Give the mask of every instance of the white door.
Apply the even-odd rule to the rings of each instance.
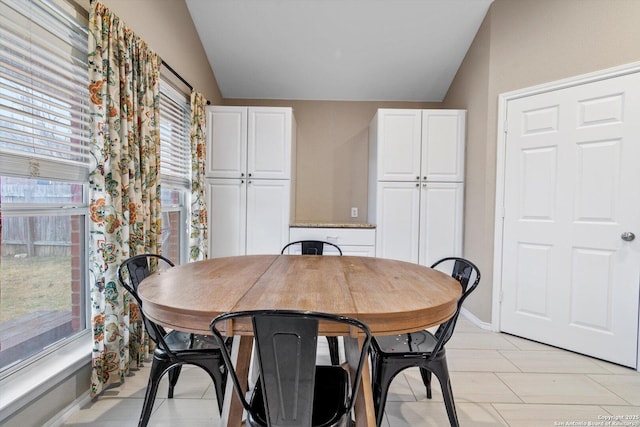
[[[464,184],[453,182],[430,182],[422,183],[420,201],[420,234],[419,265],[431,266],[436,261],[448,256],[462,256],[463,228],[463,214]]]
[[[242,178],[246,172],[247,152],[247,107],[233,107],[211,106],[207,108],[207,159],[206,176],[217,178]]]
[[[400,260],[414,263],[418,263],[418,254],[420,203],[420,184],[412,182],[378,182],[377,191],[376,222],[377,226],[376,237],[376,257]]]
[[[269,180],[249,179],[247,186],[247,221],[246,234],[247,238],[246,249],[246,255],[271,254],[279,254],[286,243],[288,243],[289,231],[290,190],[290,180]]]
[[[421,144],[422,139],[421,132],[422,110],[398,109],[379,109],[377,120],[377,165],[378,175],[377,179],[381,181],[415,181],[420,179]]]
[[[445,182],[464,182],[465,137],[466,110],[422,110],[422,180]]]
[[[209,179],[207,183],[208,222],[209,254],[210,258],[245,255],[246,223],[246,181],[238,179]]]
[[[512,100],[507,105],[508,118],[506,144],[502,278],[501,330],[631,367],[636,367],[640,273],[640,239],[623,240],[624,233],[640,234],[640,72]]]
[[[248,135],[247,164],[249,178],[280,179],[289,179],[291,175],[291,152],[292,130],[292,110],[288,108],[264,107],[250,107],[248,115]]]

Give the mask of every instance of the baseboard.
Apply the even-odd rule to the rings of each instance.
[[[464,317],[472,323],[482,329],[486,330],[493,331],[493,328],[491,323],[483,322],[472,313],[463,307],[462,307],[460,312],[463,317]]]
[[[70,418],[83,407],[90,402],[91,399],[88,389],[84,394],[80,396],[72,403],[62,410],[46,423],[42,427],[59,427],[63,425]]]

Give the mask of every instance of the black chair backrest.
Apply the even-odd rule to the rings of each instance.
[[[304,240],[300,241],[291,242],[284,246],[280,254],[284,254],[289,247],[297,244],[301,244],[301,251],[302,255],[323,255],[324,247],[326,245],[336,248],[340,256],[342,253],[340,247],[333,243],[329,242],[313,240]]]
[[[365,338],[356,372],[351,381],[351,393],[349,401],[348,411],[352,410],[371,340],[371,334],[367,326],[356,319],[323,313],[289,310],[259,310],[227,313],[219,316],[212,320],[211,329],[220,344],[225,340],[216,326],[231,319],[235,322],[239,318],[250,318],[252,322],[258,359],[259,380],[263,388],[264,403],[270,426],[296,425],[300,427],[311,426],[312,419],[318,327],[320,321],[335,322],[349,326],[350,331],[356,327]],[[245,397],[246,393],[241,387],[226,346],[221,345],[224,360],[228,368],[236,393],[247,411],[251,411],[251,407]]]
[[[457,304],[457,308],[455,314],[447,321],[440,325],[436,331],[435,335],[438,340],[431,357],[435,357],[437,352],[448,342],[452,335],[464,301],[478,286],[481,276],[480,272],[476,265],[466,259],[457,257],[446,257],[434,263],[430,268],[436,268],[446,266],[453,264],[451,271],[451,276],[459,282],[462,288],[462,294]],[[473,278],[471,286],[469,284]]]
[[[121,264],[118,269],[118,278],[120,283],[134,298],[137,301],[147,332],[152,340],[165,351],[170,351],[163,338],[167,332],[160,326],[149,320],[144,314],[141,300],[138,294],[138,287],[141,281],[147,277],[159,267],[158,264],[166,263],[167,266],[173,267],[174,263],[162,255],[154,254],[143,254],[130,257]]]

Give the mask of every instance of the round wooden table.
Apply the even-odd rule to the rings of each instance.
[[[461,291],[459,283],[447,274],[420,265],[379,258],[340,256],[258,255],[219,258],[180,265],[144,279],[138,289],[145,315],[151,320],[166,327],[195,333],[210,334],[209,323],[216,315],[233,311],[261,309],[291,309],[324,312],[354,317],[366,323],[374,335],[386,335],[416,331],[442,323],[454,314]],[[376,426],[369,375],[364,374],[356,406],[356,422],[358,426]],[[239,340],[236,370],[241,374],[248,371],[251,350],[250,325],[233,322],[232,331],[226,331],[227,335],[240,335],[247,339]],[[241,426],[242,407],[234,395],[223,411],[223,425]],[[338,335],[346,331],[329,330],[320,325],[320,335]],[[357,345],[358,340],[348,343],[346,339],[345,346]],[[233,393],[229,386],[226,396]]]

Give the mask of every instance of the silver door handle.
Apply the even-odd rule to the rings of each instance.
[[[635,234],[632,232],[623,232],[621,235],[621,239],[628,242],[633,241],[635,238]]]

